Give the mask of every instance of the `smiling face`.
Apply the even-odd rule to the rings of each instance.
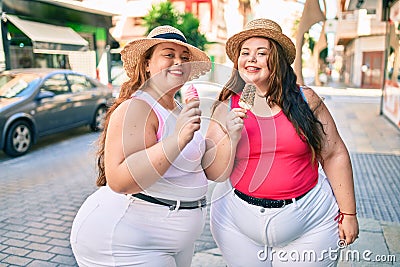
[[[173,43],[159,43],[154,49],[152,56],[147,62],[146,71],[150,73],[151,84],[161,90],[166,92],[172,89],[179,89],[188,79],[191,70],[189,62],[190,60],[190,54],[188,49],[184,46]]]
[[[244,41],[240,50],[238,60],[238,68],[241,78],[247,83],[254,83],[259,88],[263,88],[265,85],[267,80],[270,75],[270,71],[268,67],[267,62],[271,49],[269,40],[259,37],[253,37]]]

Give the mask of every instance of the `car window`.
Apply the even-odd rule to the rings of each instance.
[[[38,77],[35,75],[9,75],[5,74],[7,75],[1,75],[0,78],[0,97],[5,98],[21,97],[22,96],[28,95],[32,90],[34,83],[38,81]]]
[[[111,71],[111,77],[112,85],[116,87],[121,86],[125,81],[129,80],[129,78],[126,73],[122,65],[123,64],[119,65],[112,66]]]
[[[43,85],[43,89],[52,92],[57,95],[68,93],[69,93],[69,88],[64,74],[56,74],[46,79]]]
[[[77,75],[69,74],[67,76],[71,86],[71,91],[74,93],[87,91],[92,89],[93,87],[93,85],[88,81],[86,77],[81,75]]]

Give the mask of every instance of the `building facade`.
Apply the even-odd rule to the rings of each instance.
[[[340,9],[338,13],[338,19],[336,35],[336,45],[343,45],[343,63],[341,71],[341,79],[346,85],[351,86],[365,88],[381,88],[384,75],[384,60],[386,32],[386,24],[383,18],[383,1],[369,0],[360,1],[356,0],[345,1],[341,0]]]
[[[52,68],[67,68],[85,73],[93,77],[97,76],[97,66],[104,51],[109,47],[119,46],[109,34],[109,30],[112,26],[112,18],[113,14],[97,10],[89,9],[75,2],[60,0],[2,0],[1,5],[1,31],[0,66],[1,70],[17,68],[43,67]]]
[[[341,79],[346,85],[361,88],[377,88],[382,89],[381,114],[384,115],[400,129],[400,86],[399,64],[400,56],[399,47],[400,33],[399,29],[400,15],[400,0],[352,0],[348,1],[344,0],[338,0],[339,8],[336,35],[336,43],[340,48],[340,55],[342,58]]]

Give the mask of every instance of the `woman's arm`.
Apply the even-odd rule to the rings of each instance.
[[[148,187],[157,181],[169,168],[180,152],[193,137],[195,131],[200,128],[200,112],[198,108],[199,102],[195,101],[185,106],[178,117],[175,132],[170,136],[157,143],[156,135],[158,127],[158,119],[156,115],[149,105],[143,101],[135,99],[131,99],[121,104],[111,115],[107,133],[105,148],[105,169],[108,185],[115,191],[119,193],[137,193]]]
[[[206,152],[202,161],[202,165],[205,171],[207,178],[210,180],[218,182],[225,181],[230,175],[233,169],[237,143],[239,142],[243,125],[243,119],[245,116],[245,111],[240,108],[235,108],[230,111],[226,101],[217,106],[211,118],[206,136]]]
[[[342,139],[339,134],[332,116],[320,97],[311,89],[307,88],[304,92],[310,106],[316,116],[323,126],[326,134],[323,139],[323,144],[321,155],[321,165],[329,181],[341,212],[351,214],[356,214],[356,203],[354,189],[353,175],[350,157],[347,149]],[[344,215],[344,218],[341,224],[339,224],[339,234],[341,239],[345,239],[347,244],[351,244],[358,236],[358,224],[356,216],[348,215]]]

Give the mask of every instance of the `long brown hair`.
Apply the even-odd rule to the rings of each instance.
[[[105,120],[104,129],[99,137],[98,141],[97,162],[97,166],[98,176],[96,182],[96,186],[102,186],[106,185],[106,180],[104,158],[105,147],[105,143],[109,121],[112,113],[121,103],[131,98],[132,94],[138,90],[149,78],[149,75],[146,71],[147,62],[151,57],[153,53],[155,45],[145,52],[144,56],[140,58],[138,63],[135,68],[132,77],[134,77],[127,81],[122,84],[121,89],[119,95],[111,107],[108,109]]]
[[[297,78],[292,68],[285,57],[282,47],[275,41],[265,37],[259,36],[270,41],[270,52],[267,61],[267,66],[270,72],[267,83],[269,90],[265,95],[267,103],[271,106],[275,104],[281,108],[283,112],[292,124],[300,138],[308,143],[312,153],[312,161],[320,159],[324,132],[322,124],[316,117],[303,97],[299,87],[296,83]],[[246,82],[240,76],[238,70],[238,58],[243,42],[238,48],[235,54],[234,67],[231,76],[220,93],[218,99],[213,107],[213,111],[222,102],[228,99],[234,94],[241,92]],[[317,104],[316,110],[319,106]]]

